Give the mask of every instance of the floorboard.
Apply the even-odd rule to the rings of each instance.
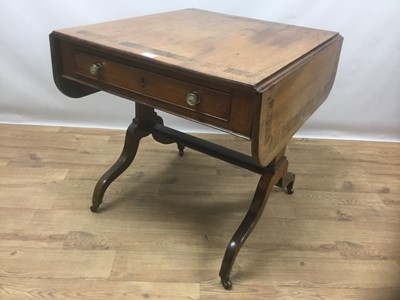
[[[175,145],[160,145],[148,137],[141,141],[137,156],[131,167],[112,184],[106,193],[100,214],[89,212],[92,192],[97,180],[118,157],[123,146],[124,132],[117,130],[0,124],[0,299],[9,299],[234,299],[326,300],[331,299],[400,300],[400,143],[393,143],[308,139],[293,139],[288,147],[289,168],[296,174],[295,193],[289,196],[276,187],[273,191],[263,216],[238,256],[232,272],[233,290],[225,292],[220,283],[218,272],[227,243],[245,215],[258,181],[258,175],[188,149],[180,158]],[[249,149],[249,142],[227,135],[199,135],[199,136],[246,153]]]

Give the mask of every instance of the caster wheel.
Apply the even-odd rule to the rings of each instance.
[[[90,206],[90,210],[94,213],[96,213],[98,208],[98,206],[92,206],[94,205]]]
[[[184,156],[184,152],[185,146],[181,144],[178,144],[178,146],[179,156],[182,157]]]
[[[228,279],[224,280],[222,280],[222,284],[225,289],[227,290],[231,290],[232,288],[232,282]]]
[[[294,189],[292,185],[288,185],[286,188],[287,195],[288,194],[293,194],[294,193]]]

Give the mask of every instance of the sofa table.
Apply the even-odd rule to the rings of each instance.
[[[100,178],[94,190],[91,211],[96,212],[107,188],[132,162],[138,149],[140,139],[151,134],[155,140],[163,144],[176,143],[182,157],[185,146],[260,174],[260,179],[248,212],[227,246],[219,274],[225,289],[231,289],[230,273],[237,254],[261,216],[272,188],[276,185],[285,189],[287,193],[292,194],[295,175],[288,171],[288,162],[285,156],[286,145],[295,133],[328,96],[335,78],[343,39],[338,33],[227,15],[196,9],[182,10],[53,31],[50,35],[50,42],[54,80],[59,90],[67,96],[77,98],[103,90],[135,102],[135,118],[127,130],[122,154],[112,167]],[[251,143],[251,155],[247,155],[164,126],[162,118],[156,114],[154,108],[243,137]]]

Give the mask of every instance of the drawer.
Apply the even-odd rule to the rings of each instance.
[[[177,106],[204,115],[219,119],[228,122],[231,114],[232,95],[224,92],[191,83],[148,71],[83,52],[75,50],[74,55],[74,73],[102,83],[120,88],[170,104],[173,112],[173,106]],[[188,96],[192,101],[190,105],[187,100]]]

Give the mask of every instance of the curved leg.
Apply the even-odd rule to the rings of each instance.
[[[262,214],[273,186],[284,177],[286,176],[288,163],[285,157],[283,161],[274,172],[268,171],[262,175],[259,181],[250,207],[245,217],[233,236],[228,245],[223,259],[219,275],[220,275],[222,283],[225,289],[232,289],[232,284],[229,278],[234,261],[242,246],[255,227]]]
[[[149,132],[140,127],[139,120],[135,118],[131,124],[128,128],[126,133],[124,147],[122,152],[119,158],[109,170],[101,177],[97,183],[93,193],[92,204],[90,208],[92,212],[96,212],[96,211],[101,203],[105,192],[109,185],[120,175],[127,169],[132,162],[137,152],[138,146],[141,139],[149,134]]]
[[[185,145],[181,143],[175,141],[175,140],[159,135],[158,134],[153,132],[152,135],[154,139],[155,140],[160,143],[165,144],[171,144],[176,142],[177,144],[179,156],[182,157],[184,154]],[[161,117],[157,117],[156,122],[157,123],[163,125],[163,121]]]

